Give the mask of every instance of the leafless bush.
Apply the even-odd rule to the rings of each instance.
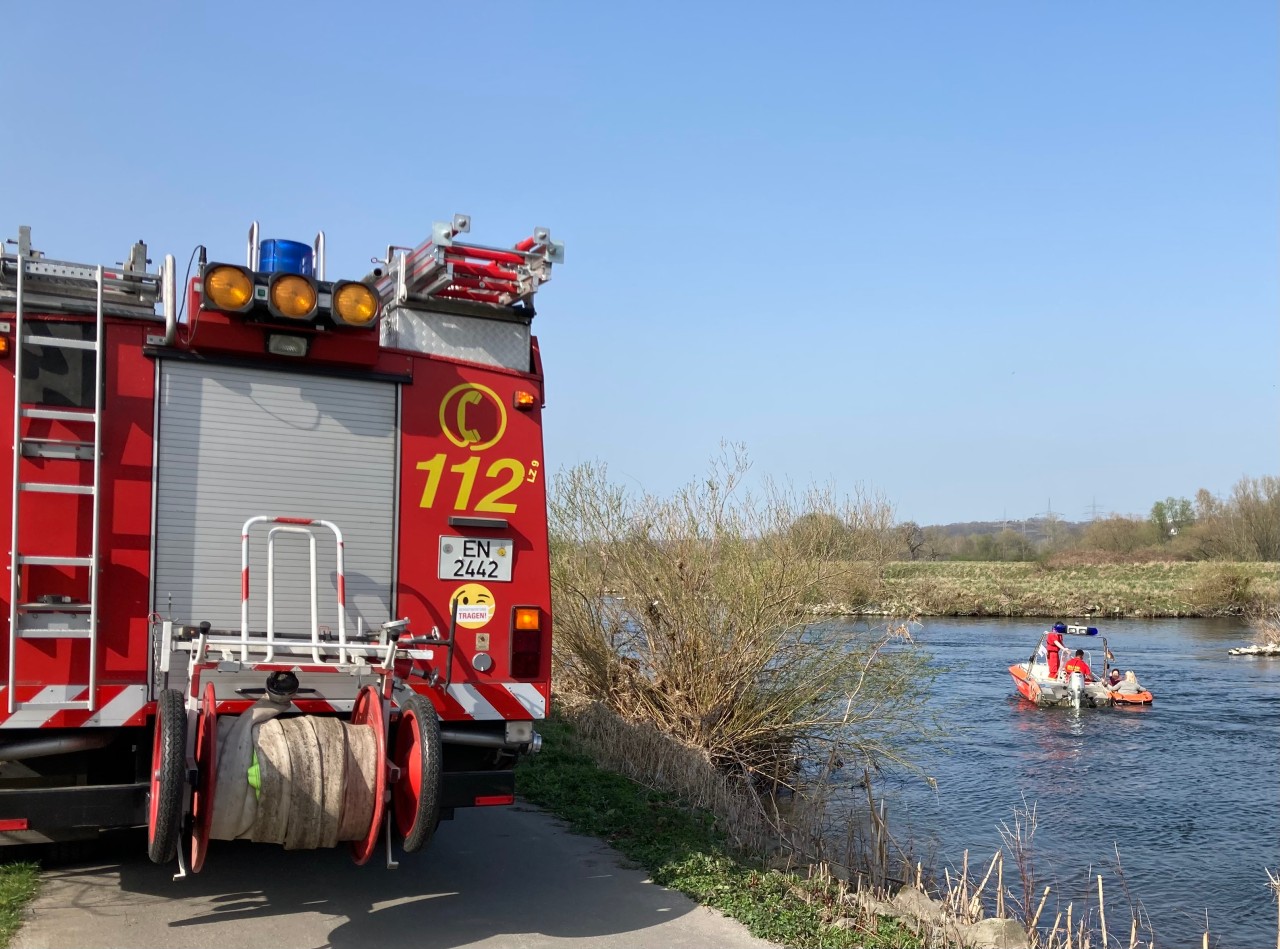
[[[1275,610],[1253,620],[1252,625],[1255,631],[1255,644],[1261,646],[1280,647],[1280,610]]]
[[[1203,489],[1196,496],[1196,522],[1188,533],[1195,556],[1208,558],[1258,562],[1280,560],[1280,477],[1264,476],[1259,478],[1243,477],[1233,488],[1231,495],[1225,501],[1217,499]]]
[[[1200,615],[1217,615],[1221,614],[1236,615],[1246,612],[1255,602],[1252,589],[1252,578],[1243,569],[1232,564],[1223,563],[1215,565],[1205,573],[1197,578],[1189,593],[1189,599],[1192,606]]]
[[[1059,569],[1088,566],[1161,563],[1177,563],[1188,559],[1168,547],[1152,547],[1137,548],[1130,553],[1122,554],[1099,549],[1079,548],[1059,551],[1045,558],[1041,563],[1047,569]]]
[[[1080,545],[1082,549],[1113,555],[1120,559],[1113,562],[1123,562],[1123,558],[1132,557],[1137,551],[1154,546],[1157,541],[1154,527],[1149,520],[1140,520],[1114,515],[1094,521],[1085,528]]]
[[[768,484],[753,495],[741,485],[748,466],[742,451],[728,448],[706,476],[665,498],[633,494],[609,482],[604,465],[581,465],[555,477],[551,504],[552,578],[556,628],[554,659],[558,687],[603,703],[629,721],[650,723],[667,735],[705,750],[718,769],[745,773],[761,784],[790,783],[801,761],[823,761],[834,751],[854,765],[904,760],[905,739],[928,729],[931,719],[924,703],[931,674],[926,657],[910,643],[845,623],[815,622],[811,607],[856,593],[878,580],[880,567],[893,549],[891,508],[876,496],[838,500],[830,489],[814,488],[800,494]]]
[[[1258,478],[1243,478],[1234,486],[1229,505],[1232,516],[1229,520],[1228,538],[1236,558],[1261,561],[1280,560],[1280,477],[1265,476]]]

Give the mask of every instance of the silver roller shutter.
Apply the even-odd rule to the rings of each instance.
[[[241,529],[246,519],[258,515],[316,518],[335,522],[344,536],[348,630],[354,630],[358,615],[370,626],[391,618],[393,565],[397,387],[393,384],[178,361],[161,362],[155,543],[154,610],[179,622],[210,621],[215,629],[240,630]],[[278,534],[275,551],[275,614],[277,631],[304,633],[310,630],[310,573],[308,540],[303,534]],[[319,624],[337,629],[336,559],[333,533],[316,528]],[[257,525],[250,535],[250,628],[265,629],[268,525]]]

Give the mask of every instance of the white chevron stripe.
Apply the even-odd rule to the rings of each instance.
[[[10,717],[1,724],[8,728],[36,728],[41,727],[60,711],[56,709],[40,708],[38,704],[19,709]],[[87,692],[87,687],[83,685],[48,685],[28,701],[35,703],[69,702],[82,699]]]
[[[120,694],[111,700],[86,720],[85,725],[121,725],[143,708],[146,703],[146,687],[142,685],[124,686]]]
[[[474,686],[462,684],[460,685],[450,685],[448,689],[450,696],[460,703],[467,714],[475,720],[500,720],[504,718],[483,696]]]
[[[541,719],[546,717],[546,700],[533,684],[526,683],[509,683],[502,686],[528,710],[533,718]]]

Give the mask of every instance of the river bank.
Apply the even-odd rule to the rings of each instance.
[[[1239,619],[1119,619],[1104,624],[1112,646],[1125,665],[1137,667],[1159,697],[1150,709],[1080,711],[1039,709],[1020,699],[1004,669],[1033,643],[1037,631],[1018,619],[954,619],[911,623],[913,639],[952,671],[931,689],[944,716],[945,746],[916,742],[910,751],[933,781],[891,769],[875,780],[876,802],[885,804],[893,827],[889,863],[923,863],[927,887],[951,906],[959,881],[986,882],[985,899],[1000,891],[1019,918],[1030,918],[1051,885],[1039,924],[1044,939],[1058,918],[1101,928],[1099,876],[1105,877],[1108,921],[1128,938],[1136,924],[1141,945],[1199,946],[1207,930],[1224,945],[1262,945],[1276,937],[1276,903],[1267,894],[1263,869],[1274,864],[1275,812],[1266,807],[1277,771],[1275,709],[1280,664],[1229,655],[1229,650],[1247,642],[1253,628]],[[750,825],[753,812],[696,767],[697,750],[658,740],[651,725],[596,720],[561,694],[556,703],[560,723],[547,730],[546,750],[563,750],[580,763],[566,771],[562,760],[538,756],[528,766],[548,769],[534,789],[521,778],[520,791],[582,828],[599,834],[652,870],[655,880],[718,908],[768,921],[785,918],[796,895],[805,906],[804,936],[765,935],[782,944],[830,945],[849,902],[838,887],[806,891],[807,871],[826,858],[782,853]],[[867,794],[858,767],[833,772],[830,815],[854,832],[865,825]],[[802,872],[784,885],[774,870],[798,865]],[[618,787],[641,800],[625,807],[612,799]],[[1222,682],[1232,682],[1235,699],[1225,707],[1220,700]],[[678,830],[690,813],[702,838]],[[1073,828],[1073,847],[1061,849],[1063,828]],[[584,759],[608,778],[586,778]],[[657,847],[649,842],[670,830],[676,833]],[[830,623],[875,624],[875,620],[849,619]],[[829,864],[837,880],[851,875]],[[1005,857],[990,873],[993,853]],[[1206,775],[1199,762],[1216,762]],[[1020,828],[1011,840],[1002,831]]]
[[[617,772],[599,760],[590,740],[583,741],[581,716],[568,707],[538,725],[545,739],[542,753],[521,763],[517,770],[517,791],[522,797],[566,821],[574,831],[599,837],[650,872],[653,883],[675,890],[744,924],[753,935],[786,947],[861,947],[865,949],[924,949],[921,926],[883,915],[861,903],[848,884],[807,866],[767,866],[765,860],[731,843],[725,821],[682,795],[659,790]],[[651,783],[666,783],[658,775]]]
[[[1205,617],[1255,615],[1280,607],[1280,563],[1160,562],[1125,564],[1062,564],[1035,562],[916,561],[887,563],[875,589],[859,596],[860,602],[831,601],[814,606],[814,613],[842,615],[1146,618]]]
[[[647,870],[653,883],[677,891],[742,923],[754,935],[790,949],[845,947],[865,949],[924,949],[928,946],[1069,949],[1106,936],[1102,915],[1102,877],[1098,875],[1096,894],[1075,902],[1075,924],[1068,905],[1064,929],[1061,897],[1048,898],[1057,885],[1045,888],[1035,913],[1020,903],[1017,878],[1026,849],[1016,850],[1007,865],[1001,852],[988,861],[978,857],[946,874],[942,864],[916,865],[913,880],[877,883],[874,869],[855,869],[786,849],[751,850],[734,843],[736,815],[726,818],[722,808],[704,806],[706,783],[667,771],[637,778],[654,764],[634,761],[624,748],[603,748],[593,710],[572,702],[539,725],[545,739],[543,753],[519,764],[516,787],[521,797],[562,819],[576,832],[598,837]],[[1139,916],[1125,894],[1112,918],[1129,934],[1131,946],[1153,946],[1149,923],[1139,942]],[[684,753],[673,745],[664,763],[677,764]],[[635,733],[634,727],[620,723],[612,734]],[[1108,883],[1114,905],[1116,879]],[[652,759],[652,746],[639,756]],[[1030,845],[1029,834],[1018,847]]]

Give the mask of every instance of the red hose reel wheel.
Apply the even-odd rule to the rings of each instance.
[[[395,827],[402,840],[402,848],[407,854],[421,850],[430,840],[439,822],[442,778],[442,746],[439,718],[431,703],[415,692],[401,704],[401,714],[393,739],[392,760],[399,770],[399,779],[392,788],[392,810]]]
[[[365,838],[351,841],[351,852],[356,865],[362,865],[368,861],[376,847],[385,814],[387,774],[387,732],[383,701],[379,692],[373,685],[365,685],[360,690],[354,703],[351,721],[352,725],[366,725],[373,728],[376,737],[377,757],[375,772],[374,805],[369,829]]]
[[[207,853],[213,815],[217,762],[217,721],[216,696],[213,683],[209,682],[205,686],[198,714],[195,757],[197,769],[197,780],[193,795],[192,812],[191,872],[198,872],[202,869]]]
[[[184,778],[186,729],[186,714],[184,698],[180,690],[163,690],[157,699],[150,767],[151,771],[148,805],[148,825],[147,854],[152,863],[163,864],[174,858],[180,835],[185,786]]]

